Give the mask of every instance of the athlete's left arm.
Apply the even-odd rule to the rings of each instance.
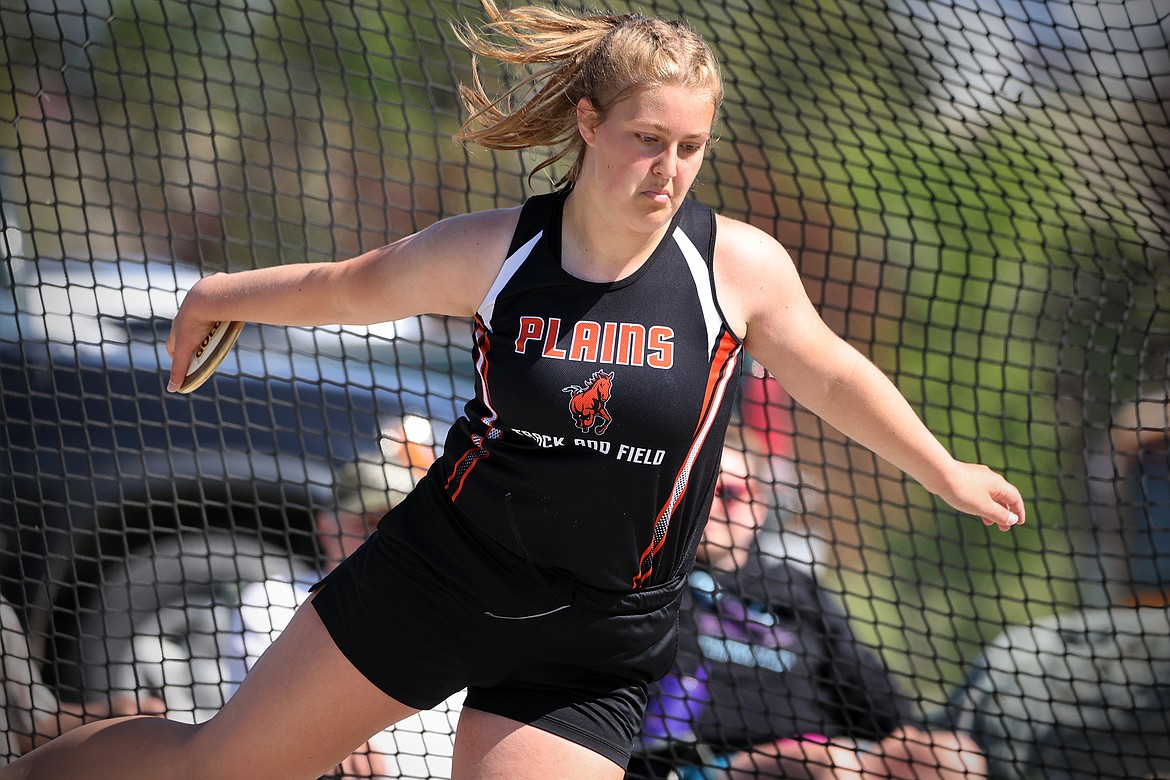
[[[808,296],[790,255],[773,237],[745,223],[719,217],[715,255],[715,278],[720,304],[730,325],[744,340],[746,350],[778,379],[793,398],[837,429],[897,466],[958,510],[981,517],[986,525],[998,525],[1002,531],[1024,520],[1025,512],[1021,493],[1003,477],[984,466],[956,460],[929,431],[896,387],[874,364],[835,333],[821,319]]]

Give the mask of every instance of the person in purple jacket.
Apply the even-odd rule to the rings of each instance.
[[[673,670],[655,687],[627,779],[748,780],[771,777],[849,780],[965,780],[986,776],[986,763],[977,744],[967,735],[943,729],[927,729],[915,718],[913,705],[897,685],[878,654],[855,635],[837,598],[817,581],[809,566],[767,554],[756,544],[767,513],[759,482],[751,478],[743,445],[725,447],[715,499],[683,601],[679,650]],[[729,443],[739,439],[735,426],[729,430]]]

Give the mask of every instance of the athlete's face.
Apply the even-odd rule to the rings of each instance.
[[[597,187],[604,202],[611,205],[619,218],[650,222],[651,228],[667,223],[680,206],[699,172],[710,138],[715,108],[711,93],[678,86],[664,86],[639,91],[615,104],[601,122],[589,100],[582,100],[578,113],[580,131],[588,147],[578,186]]]
[[[716,493],[697,555],[698,559],[718,568],[734,569],[738,560],[743,560],[753,541],[763,519],[764,509],[760,503],[752,500],[751,482],[747,472],[747,464],[743,453],[729,447],[724,450]]]

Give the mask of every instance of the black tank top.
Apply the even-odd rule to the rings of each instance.
[[[711,209],[687,199],[658,247],[636,272],[614,283],[591,283],[572,276],[560,266],[561,220],[567,191],[532,197],[524,206],[508,257],[474,319],[476,394],[450,433],[431,477],[441,479],[457,510],[491,538],[539,566],[601,589],[626,590],[662,583],[689,569],[710,506],[741,364],[742,344],[729,329],[715,299],[712,270],[715,222]]]

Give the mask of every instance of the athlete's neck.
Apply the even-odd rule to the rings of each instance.
[[[561,236],[561,264],[563,269],[574,277],[591,282],[611,282],[623,279],[636,272],[652,254],[669,228],[669,223],[656,231],[645,233],[636,232],[623,227],[619,215],[612,214],[612,206],[590,198],[588,193],[576,188],[568,195],[564,207]]]

